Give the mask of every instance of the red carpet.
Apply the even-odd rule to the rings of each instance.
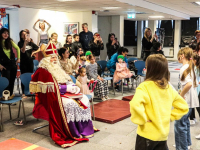
[[[13,138],[10,139],[2,142],[0,142],[0,150],[50,150],[45,148],[44,148],[34,144],[23,141]]]
[[[125,101],[113,99],[109,99],[111,100],[104,101],[94,105],[95,119],[98,121],[104,122],[108,123],[113,124],[122,120],[131,116],[130,111],[129,101]]]
[[[130,95],[132,96],[126,96],[122,98],[122,100],[127,101],[131,101],[132,100],[134,95]]]

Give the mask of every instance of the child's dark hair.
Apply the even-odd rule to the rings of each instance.
[[[74,34],[73,36],[74,40],[77,36],[80,36],[78,34]]]
[[[90,60],[94,57],[91,53],[91,55],[89,55],[89,60]]]
[[[66,43],[68,43],[68,37],[73,36],[69,34],[69,35],[66,36]]]
[[[200,57],[197,53],[193,53],[192,58],[192,59],[196,61],[196,64],[195,65],[198,70],[199,75],[200,77]]]
[[[58,52],[61,58],[62,59],[63,59],[63,55],[61,54],[64,54],[67,49],[64,47],[63,47],[59,49]]]
[[[161,44],[160,42],[154,42],[153,44],[153,48],[156,50],[158,50],[160,48]]]
[[[82,67],[80,68],[79,68],[78,72],[79,74],[83,73],[84,70],[86,70],[86,68]]]

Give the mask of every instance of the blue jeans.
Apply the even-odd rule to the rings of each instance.
[[[188,150],[188,145],[189,147],[192,143],[191,144],[190,128],[190,124],[189,117],[192,111],[192,109],[190,108],[188,113],[185,115],[179,120],[175,121],[174,127],[175,137],[176,150]]]

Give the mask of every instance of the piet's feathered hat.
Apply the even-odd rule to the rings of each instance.
[[[57,55],[57,52],[55,44],[50,40],[48,44],[47,45],[43,44],[42,44],[40,48],[42,52],[44,57],[48,57],[52,55]]]

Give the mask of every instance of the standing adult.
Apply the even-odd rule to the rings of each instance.
[[[92,42],[93,37],[93,33],[88,30],[88,24],[87,23],[83,23],[82,26],[83,31],[79,34],[80,39],[80,43],[82,44],[83,49],[85,52],[89,50],[90,50],[89,44],[91,40]]]
[[[13,94],[14,84],[16,76],[17,70],[17,63],[20,63],[20,50],[19,48],[13,41],[9,36],[9,30],[5,28],[2,28],[0,31],[0,70],[2,74],[2,76],[7,78],[9,80],[9,84],[7,88],[6,89],[10,91],[10,95],[12,95],[8,98],[11,99],[16,95]],[[13,52],[13,48],[15,48],[17,52],[17,61],[15,61],[15,56]]]
[[[51,26],[48,22],[44,20],[38,19],[35,23],[33,27],[33,28],[37,33],[38,31],[38,41],[37,45],[48,44],[49,35],[48,32],[51,27]],[[36,27],[36,25],[39,21],[39,28]],[[45,27],[45,22],[48,26],[48,28]]]
[[[66,43],[64,45],[65,48],[68,49],[70,56],[69,54],[69,59],[70,57],[75,55],[73,51],[72,50],[72,34],[71,36],[70,34],[66,36]]]
[[[146,28],[145,31],[144,36],[142,40],[142,45],[144,53],[144,55],[143,60],[146,61],[146,59],[150,54],[151,53],[150,50],[153,45],[153,41],[154,42],[158,41],[158,37],[155,33],[152,37],[152,33],[150,28]]]
[[[51,34],[51,38],[55,40],[54,41],[57,51],[62,47],[61,43],[57,41],[58,37],[58,34],[54,32],[54,33]]]
[[[196,46],[199,42],[200,44],[200,30],[196,30],[195,33],[195,39],[190,42],[189,47],[193,46],[192,45],[192,44],[195,45],[196,43]],[[197,46],[197,48],[198,48],[198,47]]]
[[[99,33],[96,32],[93,37],[93,39],[94,40],[90,41],[89,47],[90,45],[90,49],[93,55],[93,56],[98,57],[99,61],[100,59],[100,50],[104,50],[104,46],[102,38],[101,38]]]
[[[117,38],[115,38],[115,34],[114,33],[110,33],[108,36],[108,43],[106,45],[108,58],[111,59],[111,56],[116,53],[118,49],[120,46],[120,44],[117,40]]]
[[[34,67],[33,60],[36,58],[33,56],[31,56],[34,50],[35,51],[39,50],[39,48],[36,44],[32,42],[30,38],[30,34],[27,33],[26,30],[22,30],[22,32],[21,30],[19,34],[20,38],[20,42],[19,40],[18,45],[20,49],[20,68],[21,74],[26,73],[33,73]],[[22,93],[23,93],[22,97],[25,97],[24,92],[24,86],[25,85],[21,84],[22,89]]]

